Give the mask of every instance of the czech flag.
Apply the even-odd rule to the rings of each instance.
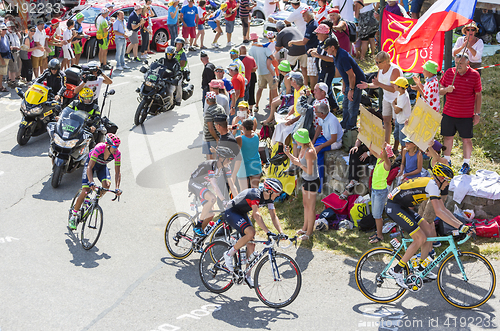
[[[471,22],[475,11],[477,0],[438,0],[432,5],[418,21],[416,25],[402,35],[395,41],[394,46],[397,53],[402,53],[416,49],[425,48],[429,46],[437,32],[442,31],[448,31],[460,26],[465,25]]]

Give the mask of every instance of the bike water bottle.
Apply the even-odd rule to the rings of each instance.
[[[420,265],[424,268],[426,268],[431,262],[432,264],[433,259],[429,256],[424,260],[422,261]]]
[[[215,224],[215,222],[214,221],[210,221],[208,225],[205,228],[205,234],[208,234],[211,230]]]
[[[248,263],[252,263],[259,254],[257,251],[254,251],[248,258]]]
[[[390,238],[395,238],[400,234],[399,230],[398,232],[392,233],[390,234]]]
[[[394,247],[392,248],[397,249],[399,248],[401,244],[398,240],[397,238],[393,238],[390,242],[390,244]]]
[[[242,266],[243,264],[247,264],[248,263],[246,255],[246,248],[241,248],[240,251],[240,256]]]

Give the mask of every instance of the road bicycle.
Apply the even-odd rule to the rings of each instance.
[[[99,206],[99,200],[101,197],[103,192],[110,192],[116,195],[111,201],[119,200],[119,195],[117,195],[120,190],[112,190],[101,187],[94,187],[87,195],[83,204],[78,212],[76,227],[82,222],[80,241],[84,249],[89,250],[97,243],[101,233],[103,225],[103,212],[101,206]],[[69,212],[68,220],[72,216],[72,212],[77,199],[81,192],[81,188],[73,198]]]
[[[419,271],[417,267],[409,263],[403,269],[403,273],[410,292],[417,292],[422,289],[424,282],[432,281],[424,277],[441,262],[437,274],[437,286],[444,299],[453,306],[464,309],[472,309],[480,306],[490,299],[496,287],[496,276],[493,267],[485,257],[475,252],[463,252],[457,247],[469,240],[470,235],[459,234],[455,229],[453,235],[438,237],[429,237],[426,241],[435,241],[448,242],[449,246],[426,267],[423,271]],[[386,303],[398,300],[407,290],[396,284],[394,279],[388,274],[388,270],[396,265],[402,257],[412,239],[405,238],[402,230],[402,244],[395,237],[391,242],[393,249],[381,247],[371,249],[363,254],[356,265],[355,274],[356,283],[359,289],[368,299],[380,303]]]
[[[213,242],[216,238],[222,238],[227,241],[230,240],[232,228],[226,223],[222,214],[223,210],[212,210],[216,215],[211,222],[215,222],[214,223],[203,238],[194,233],[194,227],[199,221],[199,217],[201,213],[199,209],[201,205],[199,198],[195,196],[190,208],[196,212],[193,216],[185,212],[178,212],[171,216],[167,223],[164,234],[165,245],[170,255],[176,259],[185,259],[194,251],[201,253],[203,252],[203,245],[206,239],[209,238],[209,242]],[[205,231],[206,231],[210,225],[206,226]],[[192,192],[189,196],[193,195]]]
[[[260,301],[271,308],[282,308],[292,303],[300,293],[302,278],[300,268],[294,259],[283,253],[275,251],[281,240],[287,240],[291,242],[285,249],[297,243],[297,237],[290,239],[285,235],[277,235],[271,234],[268,241],[249,241],[251,243],[264,245],[264,250],[256,257],[249,262],[245,270],[242,261],[241,248],[234,256],[234,272],[229,271],[226,266],[223,255],[232,245],[225,241],[217,240],[207,245],[200,259],[199,270],[202,282],[207,289],[215,293],[222,293],[228,290],[235,284],[242,284],[245,280],[245,276],[250,274],[254,266],[257,265],[254,274],[254,289]],[[245,283],[251,288],[250,283]]]

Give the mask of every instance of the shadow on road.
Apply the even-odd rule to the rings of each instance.
[[[109,259],[112,257],[106,253],[98,254],[99,249],[95,246],[91,249],[87,251],[81,246],[80,239],[73,231],[68,230],[67,234],[69,238],[65,240],[66,243],[70,252],[73,255],[73,259],[69,261],[78,267],[89,268],[94,268],[100,265],[99,264],[98,261],[104,259]]]
[[[300,246],[299,247],[296,252],[296,261],[300,267],[301,271],[303,272],[308,268],[309,264],[312,260],[314,257],[314,253],[308,248],[304,248]]]
[[[50,140],[48,134],[44,133],[36,137],[31,137],[27,144],[23,146],[17,144],[9,151],[2,151],[1,153],[6,155],[10,155],[18,157],[43,157],[47,158],[47,163],[50,167],[50,159],[48,156],[48,152]],[[16,137],[17,136],[13,135],[11,140],[16,141]]]
[[[179,260],[169,257],[164,257],[160,260],[164,263],[169,266],[175,267],[178,269],[175,277],[190,287],[197,288],[203,285],[199,276],[197,260],[196,259],[196,263],[186,260]],[[196,252],[192,254],[197,254]]]
[[[51,174],[48,178],[46,182],[44,182],[42,188],[40,192],[32,195],[33,198],[48,201],[68,202],[72,199],[81,186],[81,179],[82,169],[77,169],[72,173],[68,174],[64,174],[61,184],[57,189],[54,189],[51,184]],[[67,208],[70,209],[70,204],[68,204]],[[67,193],[69,189],[71,193]]]

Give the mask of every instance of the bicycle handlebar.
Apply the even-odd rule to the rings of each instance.
[[[279,235],[271,234],[267,236],[271,242],[271,245],[274,245],[276,243],[277,246],[280,247],[280,241],[282,240],[286,240],[290,242],[291,243],[286,246],[280,248],[287,249],[293,245],[297,246],[297,236],[294,237],[290,239],[287,235],[283,234],[277,234]]]
[[[117,189],[113,190],[109,189],[99,186],[95,186],[90,188],[94,190],[110,192],[115,194],[115,198],[112,199],[112,201],[119,200],[120,195],[117,194],[123,191],[119,190],[121,189]]]

